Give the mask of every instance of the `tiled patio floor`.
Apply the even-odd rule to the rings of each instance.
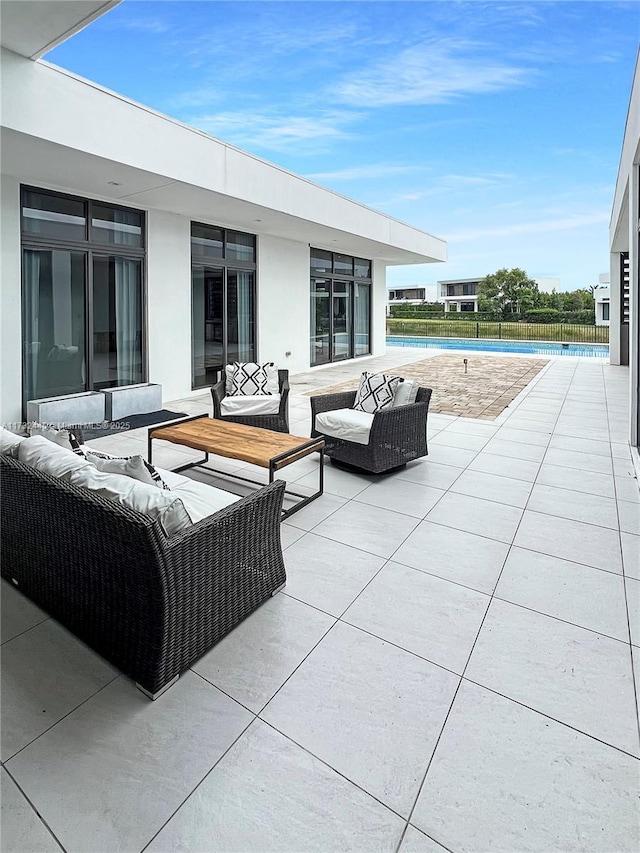
[[[156,702],[151,704],[130,682],[3,583],[2,853],[149,851],[244,851],[391,851],[433,853],[472,851],[618,853],[640,849],[640,744],[636,685],[640,680],[640,497],[627,442],[628,370],[594,360],[557,357],[493,423],[434,414],[429,418],[430,456],[387,478],[351,474],[326,465],[325,495],[282,525],[289,584],[204,657]],[[309,430],[309,389],[341,382],[363,369],[361,362],[292,377],[291,432],[303,434]],[[101,439],[96,445],[118,452],[146,452],[145,431]],[[315,488],[317,460],[304,459],[292,471],[299,487]],[[367,369],[385,369],[411,360],[407,349],[368,361]],[[157,463],[174,468],[190,454],[182,448],[160,447]],[[169,404],[194,414],[210,407],[206,397]]]

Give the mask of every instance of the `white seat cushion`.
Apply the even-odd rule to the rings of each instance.
[[[224,397],[221,402],[221,415],[245,416],[278,414],[281,399],[280,394],[272,394],[270,395],[250,395],[228,396]]]
[[[375,414],[352,409],[340,409],[317,414],[315,420],[316,430],[328,436],[365,445],[369,443],[370,432]]]
[[[193,523],[201,520],[217,512],[227,506],[239,500],[239,496],[202,482],[185,477],[184,482],[171,487],[171,493],[178,496],[181,500]]]

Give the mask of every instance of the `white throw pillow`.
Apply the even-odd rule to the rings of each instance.
[[[361,378],[359,387],[357,391],[353,407],[356,410],[372,413],[379,412],[392,407],[396,390],[403,381],[401,377],[389,376],[382,374],[374,374],[367,372],[363,372]]]
[[[230,396],[243,395],[250,396],[279,393],[278,370],[274,363],[235,362],[231,365],[227,365],[225,369],[226,383],[226,394]]]
[[[60,428],[52,424],[43,424],[36,422],[28,423],[27,430],[30,436],[42,436],[51,442],[67,449],[74,449],[74,445],[75,435],[71,429],[65,428]]]
[[[370,433],[375,414],[353,409],[340,409],[320,413],[315,416],[315,427],[318,432],[328,436],[365,445],[369,443]]]
[[[20,436],[3,427],[0,427],[0,453],[17,458],[18,454],[18,448],[21,442],[25,440],[23,436]]]
[[[42,436],[38,435],[24,439],[18,447],[18,460],[38,470],[66,481],[70,481],[70,477],[75,471],[94,467],[83,456],[75,454],[69,447],[65,448]]]
[[[72,473],[68,480],[71,484],[84,487],[105,499],[114,501],[131,508],[159,521],[168,536],[172,535],[191,526],[191,520],[180,498],[172,492],[160,489],[126,476],[101,472],[85,460],[85,467]]]
[[[135,455],[128,457],[114,457],[85,449],[83,452],[86,459],[94,465],[100,471],[106,473],[120,474],[163,489],[169,489],[169,487],[157,471],[155,467],[147,462],[141,455]]]
[[[420,387],[419,382],[420,381],[404,379],[397,388],[395,394],[392,406],[393,408],[411,404],[416,402],[417,394]]]

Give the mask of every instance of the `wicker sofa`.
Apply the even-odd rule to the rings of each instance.
[[[158,520],[32,468],[9,455],[0,455],[2,554],[1,573],[25,595],[127,675],[153,699],[176,680],[181,673],[284,584],[286,579],[280,539],[280,517],[285,485],[281,480],[266,486],[168,538]]]
[[[408,462],[427,455],[427,418],[432,389],[419,386],[415,403],[390,408],[374,414],[367,445],[325,434],[317,428],[316,418],[320,413],[352,408],[356,397],[356,390],[321,395],[311,396],[312,427],[311,436],[325,438],[325,454],[337,463],[375,474],[385,473],[404,466]]]

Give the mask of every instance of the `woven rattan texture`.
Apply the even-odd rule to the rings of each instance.
[[[0,457],[2,574],[18,589],[95,650],[151,693],[156,693],[230,631],[286,581],[280,538],[280,519],[285,483],[279,480],[168,539],[158,523],[141,514],[30,468],[4,455]]]

